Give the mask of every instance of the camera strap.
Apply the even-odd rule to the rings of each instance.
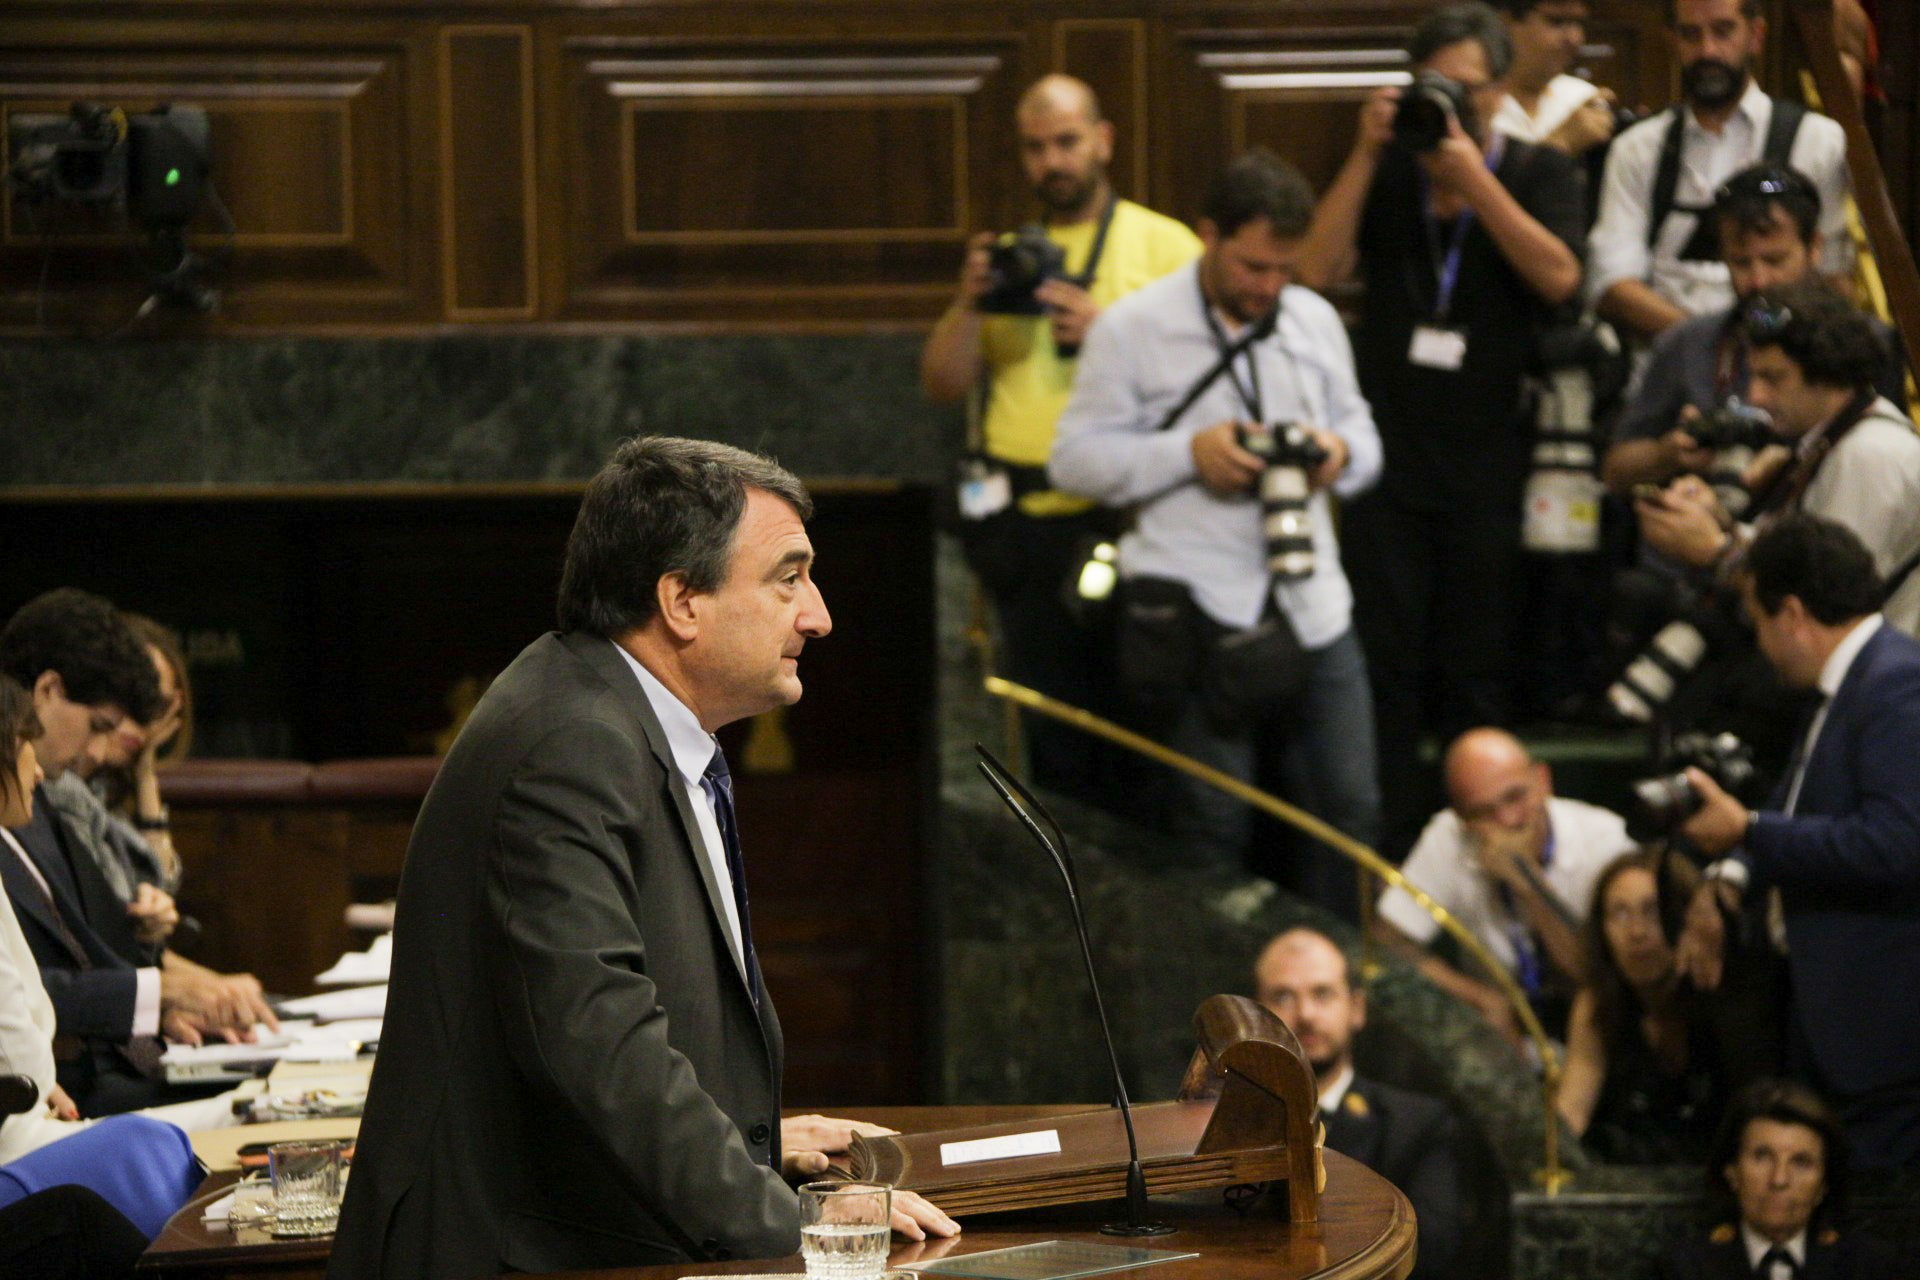
[[[1263,425],[1265,421],[1262,392],[1259,380],[1257,357],[1248,344],[1241,344],[1241,350],[1246,355],[1247,379],[1243,381],[1237,365],[1237,356],[1206,294],[1204,284],[1199,286],[1201,312],[1224,363],[1224,370],[1248,413],[1250,422]],[[1196,282],[1200,274],[1196,270]]]
[[[1808,436],[1782,480],[1763,495],[1756,495],[1755,507],[1765,512],[1759,521],[1763,524],[1799,508],[1805,493],[1832,450],[1863,420],[1878,397],[1877,389],[1869,387],[1857,392],[1834,418]]]
[[[1422,167],[1418,172],[1421,190],[1423,214],[1422,224],[1436,281],[1436,296],[1433,319],[1442,325],[1446,323],[1459,275],[1465,242],[1475,218],[1471,205],[1465,206],[1455,218],[1448,245],[1442,249],[1433,200],[1432,183]],[[1489,171],[1497,170],[1505,150],[1505,134],[1495,133],[1484,155],[1485,164]]]
[[[1087,260],[1080,272],[1067,279],[1083,289],[1090,290],[1094,282],[1118,203],[1117,195],[1109,195],[1101,216]]]

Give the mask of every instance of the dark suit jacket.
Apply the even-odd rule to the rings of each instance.
[[[1801,1280],[1910,1280],[1914,1273],[1910,1264],[1902,1264],[1895,1249],[1869,1237],[1846,1234],[1828,1242],[1809,1236]],[[1712,1236],[1681,1242],[1660,1259],[1661,1280],[1754,1280],[1745,1249],[1737,1231],[1728,1236],[1729,1228],[1719,1228]]]
[[[610,641],[580,634],[551,634],[533,643],[490,687],[446,759],[416,821],[399,891],[387,1017],[329,1273],[337,1278],[454,1277],[788,1255],[799,1247],[797,1199],[777,1175],[781,1041],[770,1003],[757,1016],[744,975],[727,945],[717,890],[663,732],[635,676]]]
[[[0,848],[0,876],[55,1009],[58,1033],[84,1041],[82,1055],[59,1062],[58,1082],[86,1109],[94,1081],[101,1072],[130,1070],[121,1054],[131,1032],[136,998],[136,967],[156,965],[158,957],[135,940],[125,906],[88,855],[76,851],[59,815],[36,793],[35,822],[15,833],[45,878],[67,932],[63,934],[32,875],[11,850]]]
[[[1808,759],[1794,817],[1776,811],[1761,813],[1745,845],[1753,889],[1779,887],[1785,909],[1794,1009],[1823,1077],[1841,1093],[1854,1094],[1920,1080],[1920,1020],[1912,1016],[1912,993],[1920,987],[1920,643],[1885,625],[1863,647],[1828,707],[1823,729]],[[1775,796],[1775,809],[1783,808],[1790,775]]]
[[[1455,1120],[1445,1105],[1433,1098],[1355,1076],[1339,1107],[1326,1117],[1326,1146],[1361,1163],[1401,1189],[1415,1210],[1418,1229],[1417,1263],[1413,1275],[1421,1280],[1445,1277],[1461,1245],[1465,1222]]]

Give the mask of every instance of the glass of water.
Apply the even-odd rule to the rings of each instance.
[[[799,1188],[802,1234],[802,1250],[807,1276],[814,1280],[874,1280],[884,1273],[889,1250],[891,1211],[891,1186],[881,1183],[855,1182],[814,1182]]]
[[[276,1142],[268,1150],[274,1205],[273,1235],[283,1237],[318,1236],[335,1231],[341,1199],[341,1175],[345,1143],[339,1140]]]

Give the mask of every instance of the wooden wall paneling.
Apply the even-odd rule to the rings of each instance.
[[[229,231],[211,202],[190,230],[199,253],[226,259],[215,280],[223,293],[221,324],[425,319],[422,264],[408,236],[418,222],[410,176],[418,156],[406,84],[415,69],[409,43],[397,28],[385,24],[319,32],[183,24],[139,27],[105,48],[81,43],[95,33],[75,24],[0,58],[0,118],[26,112],[63,114],[78,99],[140,111],[168,101],[207,109],[212,133],[214,188],[233,221]],[[133,260],[124,215],[45,206],[36,213],[14,197],[0,207],[0,325],[32,326],[43,262],[51,296],[46,308],[49,327],[61,332],[115,325],[127,317],[146,292],[146,271]]]
[[[533,36],[528,25],[452,25],[439,29],[439,137],[442,175],[441,259],[443,300],[447,317],[454,320],[528,319],[538,311],[537,225]]]
[[[1138,18],[1067,18],[1052,23],[1052,68],[1084,79],[1098,94],[1106,118],[1114,124],[1116,138],[1110,177],[1119,195],[1143,203],[1148,201],[1149,148],[1148,43],[1147,22]]]
[[[1025,214],[1023,192],[1010,191],[1001,170],[1014,164],[1012,112],[1021,84],[1022,42],[1005,34],[863,40],[801,33],[692,43],[594,35],[566,39],[560,60],[567,124],[563,165],[567,178],[567,295],[560,313],[572,317],[733,322],[833,320],[934,312],[947,297],[960,246],[974,227],[1010,225]]]

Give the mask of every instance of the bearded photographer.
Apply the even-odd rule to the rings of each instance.
[[[1359,272],[1366,283],[1354,337],[1359,379],[1380,428],[1386,460],[1379,490],[1342,513],[1360,632],[1372,669],[1390,852],[1409,848],[1437,798],[1418,761],[1423,737],[1446,742],[1472,726],[1509,721],[1513,621],[1521,572],[1521,501],[1531,463],[1534,430],[1523,386],[1554,310],[1577,293],[1583,210],[1579,179],[1568,155],[1490,132],[1485,125],[1501,102],[1510,46],[1503,20],[1484,3],[1454,4],[1425,18],[1408,42],[1417,77],[1409,90],[1382,89],[1363,107],[1355,147],[1318,207],[1301,256],[1302,282],[1324,290]]]
[[[993,601],[1000,625],[1001,674],[1072,704],[1105,713],[1111,698],[1107,637],[1095,634],[1068,610],[1067,595],[1090,546],[1112,535],[1112,517],[1088,502],[1049,488],[1044,471],[1057,420],[1072,387],[1076,353],[1102,307],[1198,257],[1201,244],[1186,225],[1116,196],[1106,175],[1115,136],[1090,87],[1073,77],[1049,74],[1026,91],[1016,113],[1022,171],[1045,212],[1042,247],[1058,255],[1057,270],[1020,297],[995,278],[995,234],[985,232],[969,241],[955,300],[930,333],[921,356],[922,389],[935,400],[957,401],[982,390],[984,402],[961,482],[962,539],[970,565]],[[1024,717],[1035,779],[1085,797],[1100,775],[1094,739],[1038,715]]]
[[[1707,434],[1723,424],[1737,425],[1746,404],[1749,377],[1747,345],[1742,322],[1752,300],[1763,293],[1807,281],[1819,283],[1821,196],[1813,181],[1790,167],[1762,163],[1738,172],[1718,189],[1710,216],[1716,226],[1720,253],[1737,301],[1725,310],[1690,318],[1663,332],[1652,346],[1648,364],[1615,429],[1615,440],[1603,460],[1602,475],[1609,488],[1623,496],[1639,483],[1665,484],[1685,472],[1707,473],[1716,465],[1717,441]],[[1896,403],[1902,398],[1905,370],[1896,336],[1888,326],[1868,317],[1886,356],[1875,383],[1881,395]],[[1694,426],[1706,418],[1707,429]]]
[[[1851,261],[1843,210],[1849,187],[1843,130],[1834,120],[1763,92],[1752,79],[1751,67],[1762,51],[1768,28],[1758,0],[1667,0],[1669,33],[1681,73],[1682,104],[1622,131],[1613,143],[1604,172],[1597,220],[1589,241],[1588,294],[1600,316],[1647,341],[1689,317],[1719,311],[1734,303],[1734,289],[1714,243],[1712,220],[1705,218],[1717,188],[1735,173],[1762,161],[1789,166],[1812,179],[1821,199],[1821,269],[1834,277],[1844,275]]]
[[[1920,594],[1912,568],[1920,545],[1920,438],[1904,413],[1875,390],[1886,356],[1869,320],[1823,283],[1805,282],[1752,299],[1741,322],[1749,356],[1751,405],[1769,414],[1774,431],[1791,445],[1757,461],[1747,479],[1753,498],[1754,526],[1736,525],[1704,480],[1688,475],[1635,501],[1643,539],[1657,551],[1683,564],[1712,572],[1725,587],[1754,531],[1788,513],[1801,510],[1840,522],[1860,538],[1889,589],[1888,619],[1910,635],[1920,629]]]
[[[1280,790],[1331,825],[1368,844],[1378,837],[1378,797],[1365,657],[1350,624],[1351,600],[1326,494],[1352,497],[1379,475],[1379,439],[1355,377],[1346,331],[1330,303],[1291,282],[1313,207],[1312,191],[1296,169],[1258,149],[1241,157],[1213,179],[1199,224],[1202,259],[1113,304],[1089,336],[1049,464],[1050,479],[1068,492],[1134,511],[1133,526],[1118,547],[1124,604],[1119,645],[1121,679],[1140,717],[1179,749],[1238,779],[1256,782],[1262,760],[1276,762]],[[1169,821],[1194,864],[1239,872],[1251,836],[1251,814],[1240,801],[1188,781],[1176,795]],[[1335,852],[1315,846],[1301,869],[1299,888],[1324,908],[1351,919],[1358,905],[1351,869]]]
[[[1704,990],[1719,985],[1727,926],[1722,912],[1770,920],[1774,901],[1790,977],[1788,1058],[1795,1073],[1837,1101],[1858,1166],[1920,1168],[1920,1021],[1912,1016],[1911,993],[1920,982],[1920,720],[1920,644],[1887,624],[1878,608],[1884,586],[1862,541],[1839,523],[1801,512],[1780,519],[1754,539],[1740,591],[1760,648],[1785,684],[1821,695],[1801,735],[1793,762],[1764,811],[1750,812],[1700,769],[1686,774],[1701,805],[1680,832],[1709,858],[1708,882],[1693,898],[1679,945],[1679,966]]]

